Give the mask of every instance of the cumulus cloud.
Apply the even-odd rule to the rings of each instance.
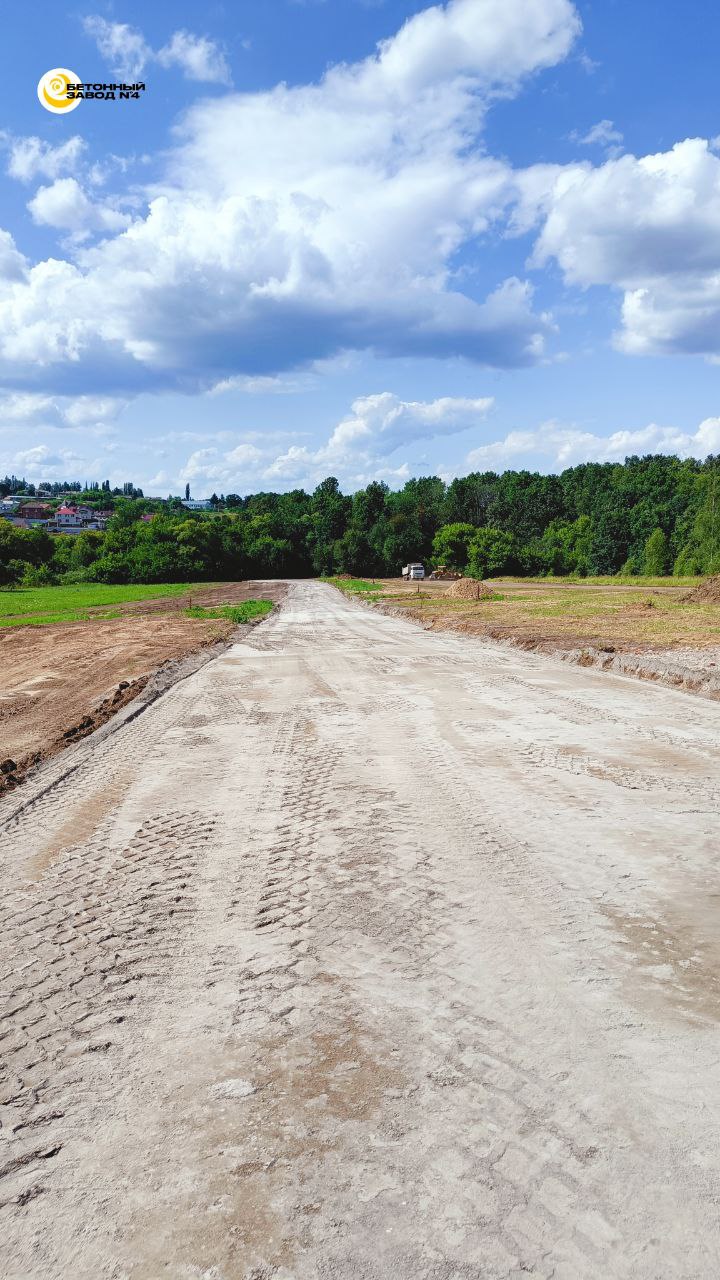
[[[60,397],[30,392],[0,393],[0,422],[11,428],[15,426],[61,429],[87,429],[95,433],[102,432],[112,425],[118,416],[126,406],[127,401],[119,397],[83,395],[72,397]]]
[[[154,60],[164,67],[178,66],[187,78],[198,81],[226,84],[230,82],[229,68],[222,52],[216,43],[207,37],[195,35],[185,30],[176,31],[165,46],[157,51],[153,50],[139,30],[123,23],[110,22],[98,15],[91,15],[83,19],[84,31],[93,39],[115,75],[125,81],[134,80],[143,75],[148,64]]]
[[[387,455],[400,447],[418,440],[450,435],[465,431],[474,426],[487,415],[495,402],[492,397],[478,399],[443,397],[430,402],[406,402],[389,392],[358,398],[353,404],[351,414],[334,428],[326,446],[318,452],[318,459],[330,461],[335,458],[344,462],[349,454],[359,451]]]
[[[39,224],[80,233],[84,231],[97,230],[112,232],[124,229],[131,221],[130,216],[119,211],[106,202],[89,199],[75,178],[67,177],[58,179],[49,186],[41,186],[27,205],[34,221]]]
[[[15,474],[34,476],[48,480],[69,478],[77,473],[78,468],[85,465],[85,460],[72,450],[53,451],[45,444],[9,453],[0,453],[0,469]]]
[[[7,171],[10,176],[22,182],[28,182],[38,177],[53,179],[76,170],[83,156],[87,145],[82,137],[75,135],[55,147],[35,136],[15,137],[5,133],[1,138],[9,151]]]
[[[178,66],[189,80],[225,84],[230,84],[230,71],[225,57],[215,42],[206,37],[197,36],[185,30],[180,30],[174,33],[167,45],[160,49],[157,54],[158,61],[165,67]]]
[[[522,461],[523,465],[545,458],[549,469],[562,469],[585,461],[606,462],[621,462],[628,456],[662,453],[702,459],[720,449],[720,418],[708,418],[701,423],[695,432],[685,432],[673,427],[664,427],[654,424],[635,430],[622,430],[603,436],[554,422],[545,423],[534,431],[511,431],[504,438],[483,445],[471,451],[465,459],[466,467],[475,470],[501,470]]]
[[[4,229],[0,229],[0,282],[22,282],[26,281],[29,264],[17,248],[11,234]]]
[[[485,366],[513,368],[541,360],[552,326],[549,316],[534,309],[532,285],[521,279],[500,280],[484,300],[460,291],[452,269],[455,252],[494,227],[514,193],[511,170],[472,145],[494,96],[515,92],[522,78],[565,57],[580,27],[571,0],[452,0],[416,15],[363,62],[331,68],[319,84],[206,100],[189,109],[178,132],[165,181],[155,190],[146,218],[137,217],[124,233],[76,253],[74,260],[40,262],[0,298],[7,320],[0,338],[0,376],[68,391],[84,384],[201,390],[233,377],[269,377],[350,350],[370,350],[387,355],[463,356]],[[79,192],[67,186],[34,197],[34,216],[63,226],[75,215]],[[108,49],[135,56],[134,69],[149,55],[129,28],[92,19],[92,28]]]
[[[720,356],[720,161],[704,139],[689,139],[674,146],[671,151],[638,158],[629,154],[596,168],[584,164],[556,171],[553,181],[538,202],[545,218],[532,260],[538,268],[555,259],[568,282],[581,286],[609,285],[623,291],[622,328],[617,337],[618,347],[631,354],[687,353]]]
[[[337,424],[324,444],[315,449],[293,443],[279,454],[264,441],[262,448],[245,438],[225,453],[214,447],[196,450],[190,456],[180,476],[181,481],[200,481],[217,488],[247,488],[251,483],[278,484],[295,483],[312,485],[331,472],[351,485],[360,486],[370,477],[408,478],[410,470],[406,461],[389,465],[386,460],[399,449],[415,444],[464,432],[477,426],[493,408],[494,398],[468,398],[442,397],[430,402],[404,401],[388,391],[355,399],[349,414]]]

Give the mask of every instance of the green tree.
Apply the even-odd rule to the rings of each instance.
[[[540,539],[540,553],[544,570],[549,573],[559,576],[570,574],[587,576],[592,535],[590,516],[584,515],[573,521],[558,520],[551,522]]]
[[[661,528],[656,528],[647,539],[644,550],[644,573],[651,576],[663,576],[667,572],[668,560],[668,545],[666,536]]]
[[[492,527],[478,530],[470,542],[467,572],[470,577],[480,579],[514,571],[517,566],[514,540],[512,536],[500,529]]]
[[[720,457],[711,456],[707,460],[704,471],[697,478],[694,508],[691,519],[685,522],[684,535],[673,570],[674,574],[711,574],[720,572]]]
[[[329,477],[318,485],[312,496],[310,506],[310,526],[308,532],[308,543],[312,567],[315,573],[320,575],[331,574],[335,568],[335,543],[342,538],[352,506],[351,499],[344,496],[340,491],[336,477]]]
[[[469,523],[457,522],[442,526],[435,535],[432,546],[434,563],[463,573],[469,561],[469,545],[478,530],[475,526]]]

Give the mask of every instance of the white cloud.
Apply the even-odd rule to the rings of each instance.
[[[294,482],[312,486],[331,472],[353,487],[367,482],[362,477],[408,478],[410,471],[407,460],[389,466],[384,460],[400,449],[427,440],[446,437],[472,429],[487,416],[494,404],[493,398],[464,398],[442,397],[430,402],[404,402],[389,391],[359,398],[351,405],[351,411],[333,430],[324,444],[315,449],[294,443],[279,454],[264,440],[262,448],[245,439],[225,453],[214,447],[196,450],[190,455],[179,477],[182,482],[198,481],[214,487],[247,489],[253,484],[282,484]]]
[[[21,474],[26,473],[30,476],[44,479],[69,478],[75,474],[78,467],[84,466],[84,460],[71,450],[51,451],[45,444],[7,454],[0,454],[0,469]]]
[[[691,139],[677,144],[669,152],[637,158],[629,154],[596,168],[581,164],[557,171],[548,192],[538,201],[547,215],[532,260],[538,268],[554,257],[568,282],[585,287],[599,283],[623,290],[622,329],[617,338],[618,347],[631,354],[667,354],[679,352],[720,356],[720,161],[704,139]]]
[[[584,145],[593,145],[597,144],[603,146],[623,142],[623,134],[615,128],[614,122],[608,119],[604,119],[591,127],[584,135],[580,135],[576,130],[569,136]]]
[[[101,54],[106,59],[114,74],[123,81],[135,81],[144,74],[146,65],[153,55],[141,32],[126,24],[109,22],[98,15],[89,15],[82,20],[85,33],[94,39]]]
[[[598,146],[602,148],[608,158],[615,158],[623,153],[624,134],[614,127],[614,122],[608,119],[602,119],[583,134],[575,129],[569,136],[571,140],[586,146]]]
[[[143,75],[149,62],[156,61],[165,67],[178,66],[189,80],[228,84],[230,80],[229,68],[222,52],[216,43],[207,37],[195,35],[185,29],[174,32],[167,44],[157,51],[153,50],[139,30],[123,23],[110,22],[98,15],[91,15],[83,19],[83,27],[87,35],[94,39],[101,54],[106,59],[114,74],[124,81],[134,81]]]
[[[25,282],[29,265],[27,261],[17,248],[11,235],[5,229],[0,229],[0,285],[4,282]]]
[[[194,105],[184,118],[164,183],[152,199],[146,218],[136,218],[124,233],[75,254],[75,260],[40,263],[0,297],[6,320],[0,339],[0,375],[66,391],[87,381],[132,387],[202,389],[235,377],[265,378],[348,351],[370,349],[386,355],[464,356],[484,366],[517,367],[541,360],[552,327],[548,316],[534,311],[532,286],[514,277],[498,284],[484,301],[460,292],[451,268],[456,250],[495,226],[515,192],[511,170],[472,145],[493,96],[514,91],[521,78],[566,56],[580,25],[570,0],[450,0],[449,5],[420,12],[364,62],[332,68],[319,84],[252,94],[233,94]],[[34,197],[35,218],[65,226],[123,217],[111,205],[91,214],[74,187],[63,186]],[[100,20],[92,28],[108,49],[148,57],[130,28]]]
[[[491,398],[474,399],[445,397],[430,402],[405,402],[389,392],[358,398],[353,404],[351,414],[335,428],[326,445],[318,454],[318,459],[329,462],[335,460],[344,464],[348,455],[358,451],[387,456],[400,447],[418,440],[450,435],[465,431],[474,426],[487,415],[495,401]]]
[[[24,392],[0,394],[0,424],[27,425],[35,429],[42,428],[88,430],[95,434],[109,427],[127,405],[127,400],[119,397],[83,395],[74,397],[51,396],[42,393]]]
[[[251,444],[242,443],[223,455],[214,447],[198,450],[192,453],[181,471],[179,477],[182,483],[197,481],[213,486],[225,487],[243,479],[248,473],[254,476],[260,474],[264,453]]]
[[[281,376],[258,376],[254,377],[242,376],[237,376],[222,380],[210,388],[209,395],[220,395],[233,391],[238,391],[253,395],[276,394],[280,395],[293,394],[307,389],[309,385],[307,378],[303,379],[295,377]]]
[[[180,67],[187,78],[196,81],[225,84],[230,84],[230,71],[225,57],[215,42],[206,37],[197,36],[185,30],[180,30],[174,33],[167,45],[160,49],[157,54],[158,61],[165,67],[174,66]]]
[[[27,206],[36,224],[69,230],[76,233],[93,230],[113,232],[124,229],[131,221],[130,216],[121,212],[105,202],[89,198],[74,177],[59,178],[50,186],[40,187]]]
[[[96,426],[112,422],[127,405],[127,401],[117,397],[82,395],[63,402],[61,409],[61,415],[65,423],[71,427],[77,427]]]
[[[86,149],[87,145],[83,138],[77,135],[71,137],[61,144],[54,146],[34,136],[16,137],[6,134],[2,138],[9,150],[7,170],[9,176],[23,182],[28,182],[37,177],[53,179],[76,170]]]
[[[701,423],[695,432],[685,432],[678,429],[651,424],[642,429],[617,431],[606,437],[555,422],[547,422],[535,431],[512,431],[502,439],[491,442],[471,451],[465,458],[466,468],[474,470],[502,470],[508,466],[535,464],[539,458],[546,458],[550,469],[563,469],[586,461],[605,462],[622,462],[627,456],[659,453],[704,459],[709,453],[720,451],[720,418],[708,418]]]

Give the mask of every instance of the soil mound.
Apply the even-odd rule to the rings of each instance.
[[[471,600],[491,599],[493,595],[491,588],[484,582],[470,578],[463,577],[454,582],[446,593],[447,597]]]
[[[720,604],[720,575],[714,575],[707,578],[683,598],[683,602],[696,603],[716,603]]]

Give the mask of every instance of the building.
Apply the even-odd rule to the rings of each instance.
[[[53,515],[51,508],[45,504],[29,502],[25,502],[18,507],[15,513],[16,517],[26,523],[23,527],[27,527],[38,524],[44,524],[51,520]]]
[[[81,523],[81,517],[77,508],[68,504],[60,507],[55,514],[55,521],[58,527],[65,526],[74,526]]]
[[[213,510],[213,504],[210,499],[195,500],[191,499],[182,499],[182,504],[187,510],[196,511]]]

